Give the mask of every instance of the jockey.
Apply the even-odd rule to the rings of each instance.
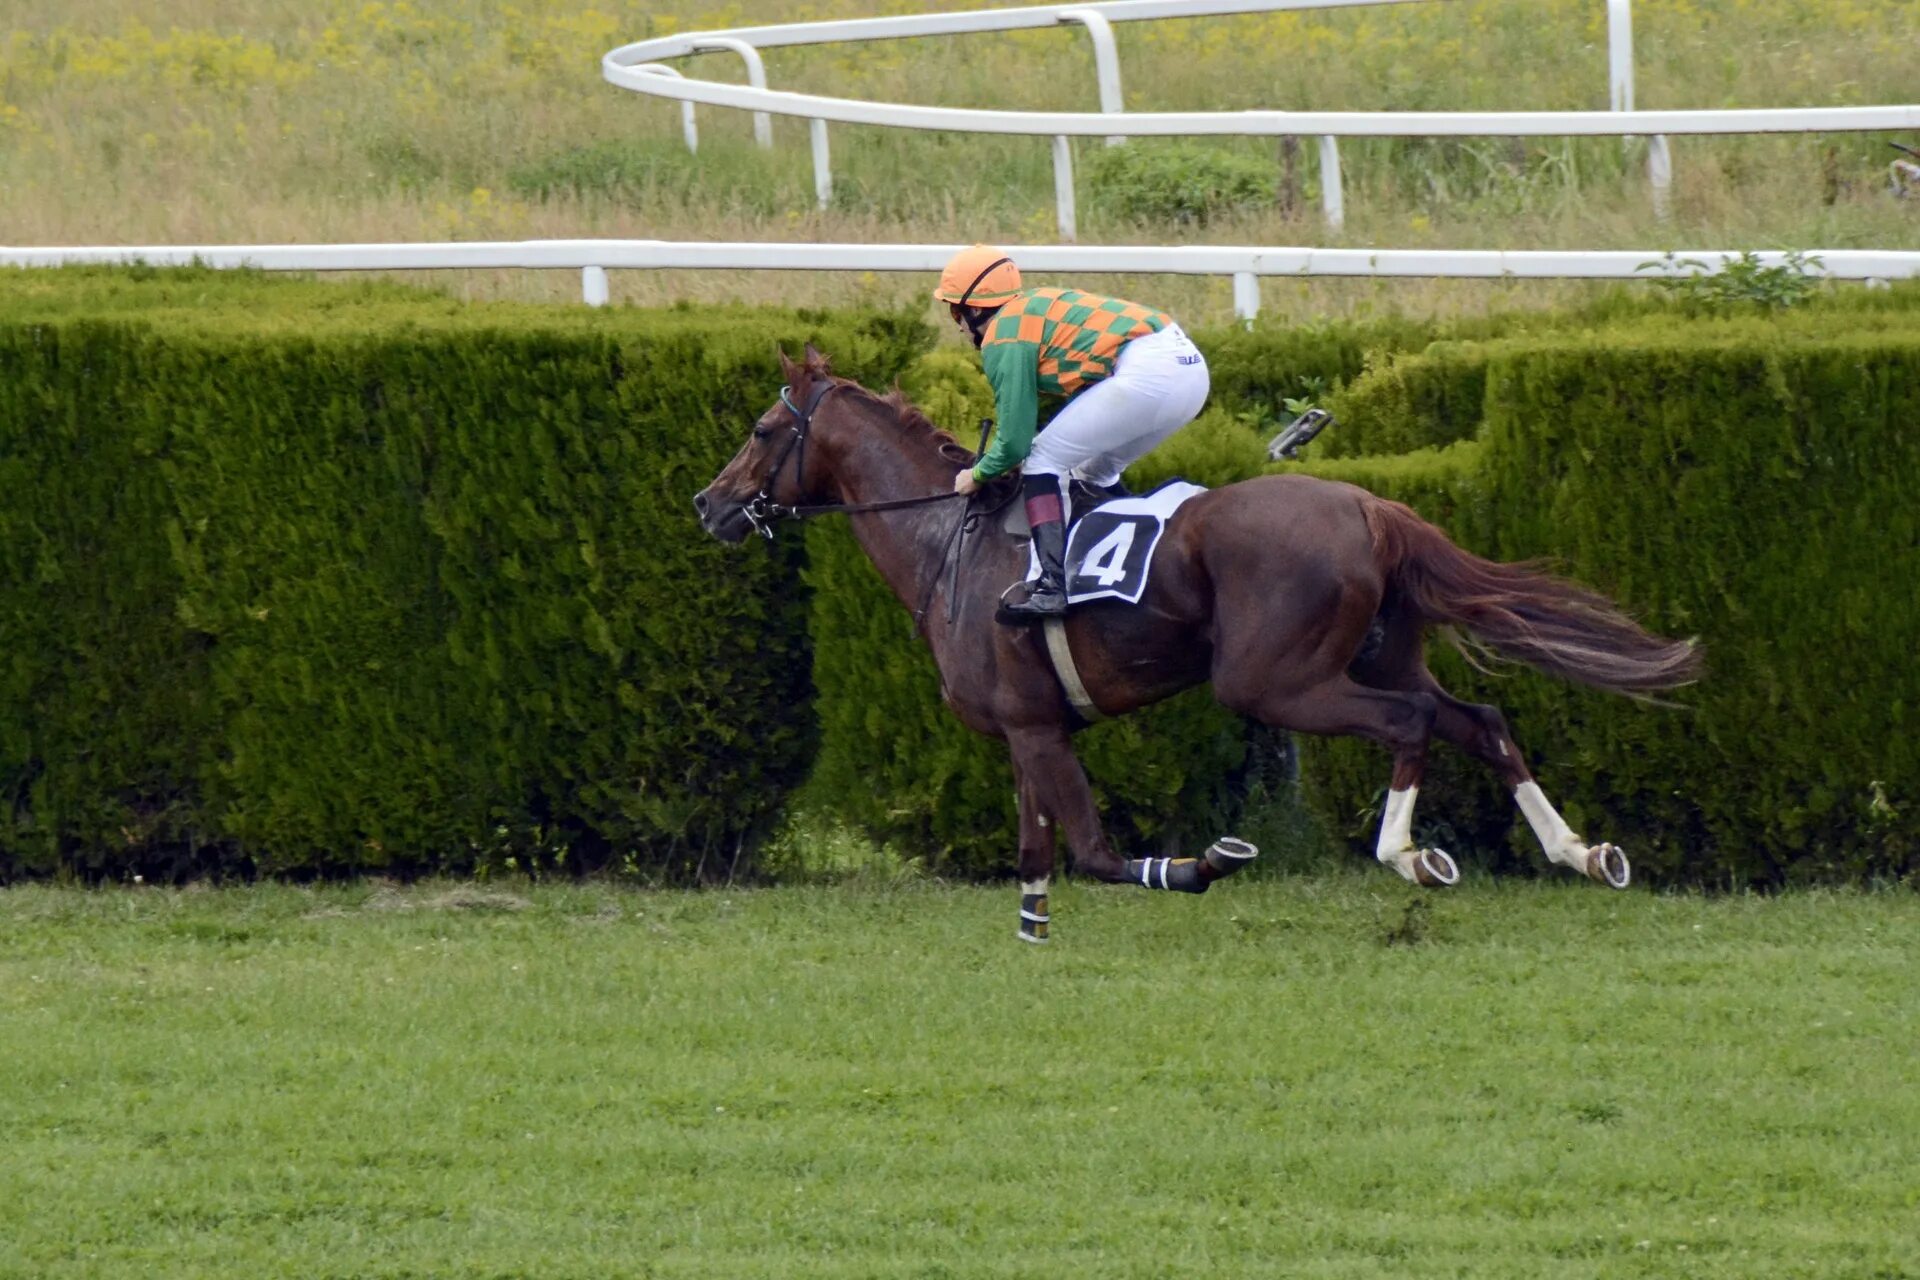
[[[947,302],[955,322],[967,329],[982,354],[984,371],[995,392],[997,424],[992,444],[977,464],[956,476],[954,491],[968,495],[984,481],[1019,467],[1026,509],[1040,571],[1024,601],[1006,605],[1006,612],[1027,621],[1060,615],[1067,609],[1064,563],[1067,480],[1076,476],[1097,490],[1118,491],[1122,470],[1197,416],[1209,392],[1209,376],[1204,358],[1169,315],[1133,303],[1061,288],[1025,288],[1012,258],[989,246],[975,245],[956,254],[944,270],[934,298]],[[1038,430],[1039,396],[1067,399],[1043,432]]]

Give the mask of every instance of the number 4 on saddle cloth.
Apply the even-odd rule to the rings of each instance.
[[[1186,501],[1208,490],[1176,478],[1146,494],[1107,501],[1073,519],[1069,532],[1064,565],[1069,605],[1105,599],[1137,603],[1147,588],[1154,550],[1170,517]],[[1037,559],[1030,550],[1029,581],[1039,575]]]

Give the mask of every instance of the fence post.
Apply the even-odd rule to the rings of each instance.
[[[745,41],[730,37],[717,36],[704,39],[694,44],[694,50],[730,51],[739,55],[745,64],[748,81],[751,87],[765,89],[767,85],[763,59],[758,49]],[[752,113],[754,134],[757,144],[764,149],[771,149],[773,143],[770,113],[757,111]]]
[[[584,303],[591,307],[601,307],[607,305],[609,298],[609,286],[606,270],[599,266],[589,266],[582,269],[582,294]]]
[[[682,99],[683,136],[690,153],[697,153],[698,143],[698,132],[694,101]],[[650,63],[637,66],[634,70],[681,79],[685,78],[681,72],[675,68],[661,63]]]
[[[1260,298],[1258,277],[1254,273],[1245,271],[1233,273],[1233,303],[1236,316],[1249,325],[1259,312]]]
[[[1321,179],[1323,191],[1323,208],[1328,228],[1335,230],[1341,229],[1344,223],[1344,205],[1340,161],[1336,136],[1322,135],[1319,140]]]
[[[1634,111],[1634,68],[1633,61],[1631,0],[1608,0],[1610,104],[1613,111]]]
[[[1635,91],[1631,0],[1608,0],[1610,104],[1613,111],[1633,111],[1635,107]],[[1656,215],[1663,220],[1668,216],[1668,193],[1671,181],[1671,153],[1665,135],[1649,138],[1649,173]],[[1630,134],[1621,138],[1623,146],[1635,141]]]
[[[1076,240],[1075,199],[1070,138],[1064,135],[1056,135],[1053,142],[1053,151],[1057,220],[1062,241],[1070,243]]]
[[[816,197],[818,208],[823,211],[829,208],[832,196],[832,182],[827,125],[824,119],[814,118],[809,122]]]
[[[1667,137],[1663,135],[1654,135],[1649,138],[1648,161],[1648,171],[1654,211],[1657,218],[1664,221],[1670,216],[1670,189],[1672,173],[1671,157]]]
[[[1078,23],[1087,29],[1094,51],[1101,109],[1105,113],[1124,112],[1117,48],[1109,19],[1097,10],[1077,9],[1062,12],[1056,16],[1060,23]],[[1122,135],[1108,135],[1105,142],[1109,146],[1121,145],[1127,139]]]

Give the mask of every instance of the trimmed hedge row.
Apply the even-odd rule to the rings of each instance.
[[[1662,878],[1744,884],[1910,875],[1920,870],[1920,751],[1912,731],[1920,696],[1912,659],[1920,608],[1907,580],[1920,538],[1910,487],[1920,462],[1920,325],[1821,339],[1759,323],[1633,342],[1618,335],[1499,347],[1486,353],[1485,419],[1478,444],[1397,459],[1323,464],[1315,469],[1412,503],[1480,553],[1510,560],[1549,550],[1575,575],[1616,595],[1656,631],[1703,636],[1710,675],[1678,698],[1684,710],[1648,708],[1525,673],[1493,681],[1452,662],[1444,678],[1465,695],[1500,704],[1574,825],[1629,846],[1641,868]],[[1502,837],[1531,863],[1537,854],[1504,797],[1471,785],[1422,790],[1428,817],[1484,846]],[[1380,786],[1381,764],[1350,747],[1329,745],[1305,752],[1309,793],[1329,817],[1357,814]],[[1474,465],[1452,465],[1470,448]]]
[[[0,871],[463,869],[491,862],[724,866],[806,770],[814,739],[799,542],[729,549],[699,535],[687,500],[729,457],[774,393],[773,346],[818,341],[863,380],[890,380],[926,345],[919,321],[731,310],[580,315],[539,308],[460,309],[386,290],[335,290],[318,311],[303,305],[308,287],[191,278],[158,280],[172,300],[92,308],[117,320],[67,319],[44,297],[0,304],[0,565]],[[82,276],[77,290],[126,291],[126,283]]]
[[[918,318],[680,309],[651,313],[470,306],[390,287],[321,285],[205,272],[12,274],[0,292],[0,699],[0,871],[326,870],[620,863],[682,870],[733,858],[806,772],[811,799],[956,871],[1003,872],[1013,860],[1012,786],[1002,747],[971,735],[941,709],[932,667],[901,610],[836,521],[763,547],[725,548],[698,535],[686,505],[772,397],[774,344],[817,340],[844,372],[876,385],[903,374],[907,392],[966,441],[992,405],[972,352],[929,344]],[[1912,475],[1920,291],[1831,296],[1800,316],[1730,318],[1658,302],[1613,300],[1579,314],[1205,333],[1218,406],[1134,470],[1136,486],[1175,474],[1217,485],[1266,470],[1261,448],[1289,396],[1330,396],[1342,419],[1309,468],[1409,501],[1483,555],[1552,554],[1662,630],[1704,635],[1712,675],[1677,711],[1647,708],[1522,674],[1492,681],[1437,651],[1436,668],[1461,694],[1502,704],[1568,816],[1664,878],[1744,882],[1908,874],[1917,854],[1910,593],[1886,578],[1920,546],[1899,478]],[[1231,826],[1262,751],[1202,690],[1080,739],[1115,835],[1132,848],[1176,847]],[[1537,866],[1530,839],[1485,771],[1443,750],[1423,791],[1421,819],[1439,841]],[[1386,758],[1364,744],[1306,743],[1306,794],[1337,829],[1367,841]]]
[[[1547,789],[1577,826],[1628,846],[1642,872],[1669,881],[1756,883],[1907,875],[1920,868],[1920,763],[1909,728],[1920,692],[1908,664],[1920,614],[1897,574],[1920,545],[1901,478],[1919,474],[1920,316],[1907,289],[1892,295],[1835,295],[1805,315],[1728,317],[1653,303],[1600,308],[1590,326],[1516,323],[1484,342],[1450,340],[1383,359],[1338,391],[1345,448],[1305,468],[1409,502],[1475,552],[1508,560],[1553,555],[1570,574],[1610,592],[1656,631],[1702,635],[1711,675],[1671,708],[1650,707],[1521,672],[1489,679],[1436,644],[1435,671],[1461,695],[1503,706]],[[1013,847],[1010,782],[1001,758],[934,709],[936,683],[901,614],[851,546],[820,530],[811,557],[822,746],[813,785],[880,832],[974,870],[1005,870]],[[1233,820],[1245,727],[1191,695],[1160,722],[1139,718],[1080,739],[1119,838],[1208,836]],[[1448,750],[1436,751],[1420,814],[1426,836],[1509,868],[1538,868],[1540,855],[1505,794],[1481,767]],[[1388,764],[1366,743],[1303,742],[1304,794],[1333,829],[1369,848]],[[1266,471],[1257,425],[1232,405],[1211,410],[1134,470],[1136,486],[1177,474],[1214,486]],[[984,407],[962,355],[930,360],[921,396],[971,416]],[[1357,448],[1409,451],[1342,458]]]

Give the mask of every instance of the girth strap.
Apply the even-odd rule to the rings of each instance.
[[[1095,704],[1079,676],[1067,638],[1063,620],[1057,617],[1044,619],[1043,626],[1048,654],[1057,677],[1072,707],[1081,718],[1089,723],[1095,723],[1108,718]]]

